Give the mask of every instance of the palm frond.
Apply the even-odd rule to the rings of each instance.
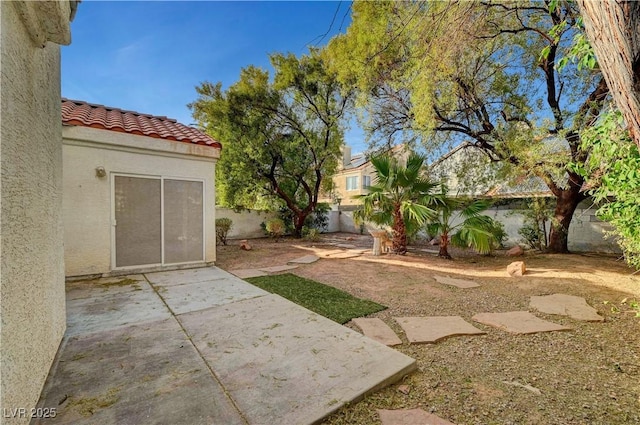
[[[401,211],[404,217],[410,220],[413,220],[422,225],[423,224],[435,218],[438,213],[433,209],[421,204],[409,201],[406,201],[401,206]]]
[[[492,201],[487,199],[478,199],[472,201],[465,206],[461,211],[461,215],[466,218],[477,216],[484,211],[485,211],[492,205]]]

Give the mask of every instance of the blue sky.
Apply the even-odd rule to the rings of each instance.
[[[252,64],[271,70],[267,54],[273,52],[291,52],[297,55],[305,53],[308,45],[324,45],[334,35],[340,31],[344,32],[350,21],[349,10],[350,2],[316,1],[283,2],[279,1],[251,2],[247,1],[225,2],[220,1],[172,2],[142,1],[82,1],[72,25],[72,44],[62,48],[62,93],[64,97],[145,113],[167,116],[185,124],[193,124],[191,113],[186,105],[196,99],[195,87],[204,81],[221,82],[227,87],[238,80],[241,68]],[[357,152],[365,149],[362,132],[355,126],[346,136],[346,142]]]

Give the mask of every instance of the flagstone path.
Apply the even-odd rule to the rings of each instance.
[[[301,257],[288,261],[288,263],[303,264],[310,264],[315,262],[319,260],[319,257],[315,255],[308,255]]]
[[[470,335],[479,335],[487,333],[477,328],[465,321],[462,317],[456,316],[436,316],[434,317],[398,317],[394,318],[403,329],[410,343],[435,343],[448,337]]]
[[[571,330],[571,328],[543,320],[526,311],[513,311],[515,312],[493,313],[483,313],[477,314],[472,317],[474,321],[498,328],[514,334],[527,334],[556,331]]]
[[[590,321],[599,322],[604,321],[604,318],[598,314],[596,309],[588,305],[584,298],[565,294],[555,294],[546,296],[531,296],[530,307],[535,309],[543,313],[568,316],[574,319],[584,321]]]
[[[379,318],[356,318],[352,320],[362,331],[364,335],[388,346],[393,346],[402,344],[401,340],[391,328]]]

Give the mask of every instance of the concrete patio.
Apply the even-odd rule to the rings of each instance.
[[[312,424],[366,393],[394,382],[415,368],[415,361],[403,354],[275,295],[265,292],[222,270],[213,267],[67,283],[67,331],[38,406],[56,409],[56,418],[41,420],[48,424],[297,424]]]

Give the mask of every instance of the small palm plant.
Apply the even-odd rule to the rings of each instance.
[[[362,203],[361,207],[354,212],[354,219],[361,222],[369,220],[379,225],[391,225],[393,234],[392,241],[393,251],[398,254],[405,254],[407,250],[407,229],[418,226],[423,226],[427,221],[436,218],[436,211],[430,206],[434,204],[437,195],[433,192],[440,186],[424,177],[422,172],[425,158],[412,152],[408,158],[405,165],[400,163],[397,158],[384,155],[372,158],[371,162],[375,170],[374,183],[368,187],[369,193],[355,196],[354,199],[359,199]]]
[[[431,235],[440,235],[439,252],[438,256],[447,259],[451,259],[448,249],[449,243],[457,247],[473,248],[480,254],[489,254],[494,246],[498,245],[500,237],[497,232],[494,220],[490,217],[481,214],[491,206],[491,201],[486,199],[468,200],[444,196],[438,199],[437,209],[438,213],[435,219],[430,221],[427,225],[427,232]]]

